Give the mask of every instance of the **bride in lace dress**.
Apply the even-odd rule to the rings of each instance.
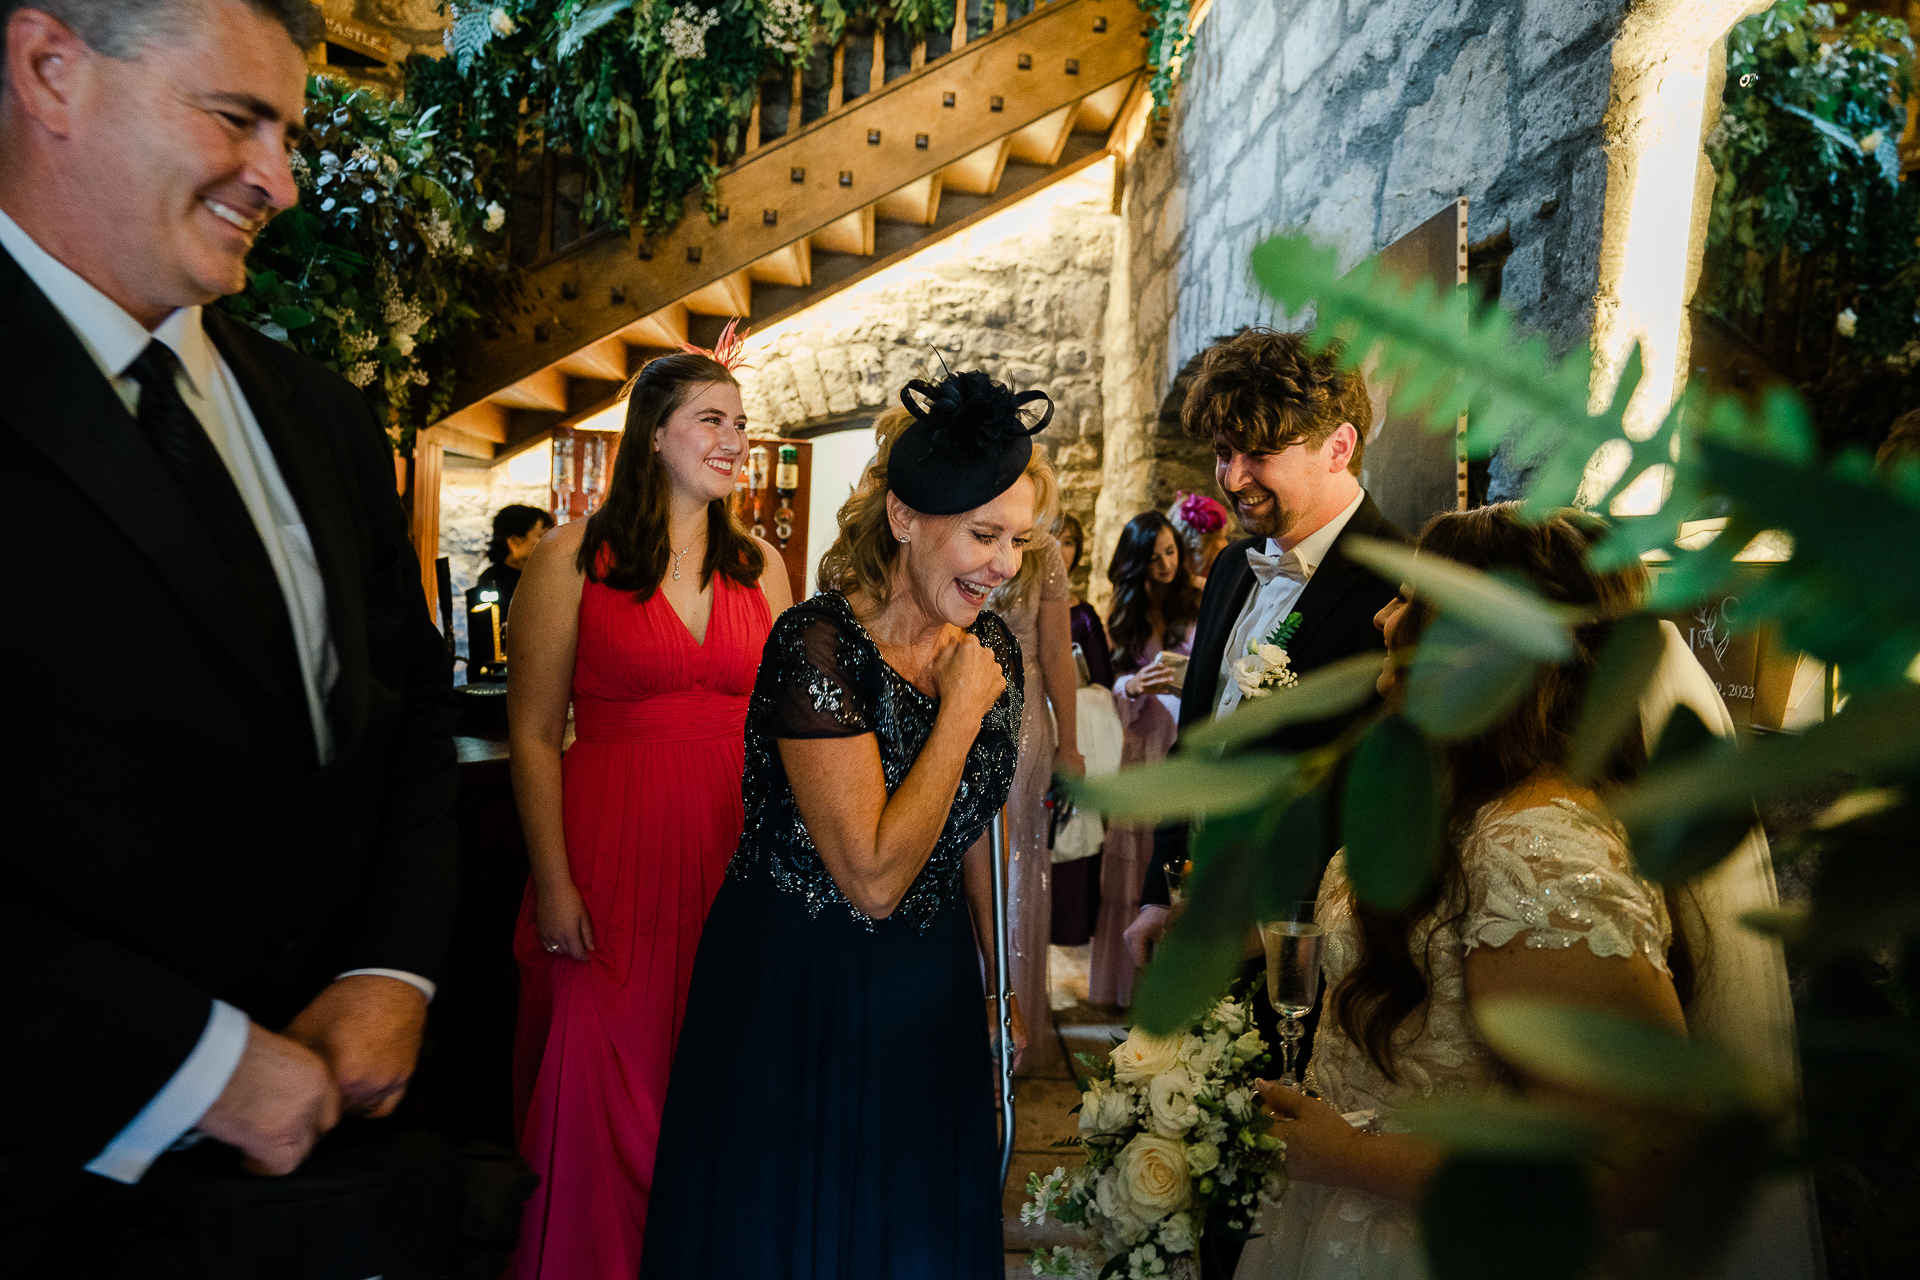
[[[1588,1005],[1682,1033],[1705,941],[1686,912],[1693,940],[1676,935],[1669,900],[1634,872],[1621,828],[1606,817],[1599,796],[1566,778],[1563,767],[1594,661],[1610,627],[1596,623],[1579,629],[1576,660],[1544,671],[1532,692],[1509,717],[1480,736],[1444,747],[1452,795],[1440,875],[1425,897],[1395,915],[1355,903],[1340,855],[1323,875],[1314,917],[1327,930],[1323,962],[1326,996],[1303,1092],[1262,1085],[1266,1103],[1280,1118],[1293,1184],[1279,1206],[1268,1209],[1235,1274],[1243,1280],[1424,1280],[1427,1272],[1416,1215],[1420,1196],[1446,1156],[1439,1147],[1405,1132],[1396,1116],[1409,1103],[1436,1097],[1516,1092],[1603,1114],[1615,1139],[1599,1183],[1609,1219],[1630,1224],[1643,1215],[1673,1141],[1650,1117],[1518,1073],[1477,1036],[1473,1016],[1477,1001],[1528,995]],[[1424,532],[1419,549],[1479,567],[1517,569],[1548,597],[1605,614],[1635,598],[1642,574],[1595,575],[1584,564],[1596,528],[1582,517],[1560,516],[1542,526],[1524,525],[1509,505],[1440,516]],[[1402,595],[1377,617],[1392,655],[1404,656],[1426,621],[1424,609]],[[1645,760],[1645,744],[1636,733],[1597,786],[1625,783]],[[1392,703],[1404,669],[1389,656],[1380,689]]]

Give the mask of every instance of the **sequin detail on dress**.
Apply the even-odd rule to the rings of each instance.
[[[746,824],[727,876],[738,880],[765,870],[779,890],[803,896],[811,916],[828,907],[843,908],[870,931],[899,924],[924,931],[945,901],[955,898],[964,854],[1007,798],[1017,763],[1019,726],[1023,708],[1021,655],[1009,630],[995,614],[982,612],[969,631],[994,654],[1007,678],[1007,689],[986,716],[970,751],[952,810],[930,857],[893,913],[882,922],[866,917],[845,898],[820,859],[801,818],[777,748],[778,738],[826,738],[876,734],[888,795],[904,781],[932,729],[939,704],[891,669],[843,596],[829,590],[795,606],[778,618],[768,639],[747,718],[743,794]]]

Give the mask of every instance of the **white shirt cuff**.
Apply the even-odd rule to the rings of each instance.
[[[365,975],[386,977],[400,981],[415,988],[431,1003],[437,991],[436,984],[418,975],[409,972],[385,968],[364,968],[347,971],[336,975],[335,982],[348,977]]]
[[[134,1118],[85,1169],[90,1172],[127,1185],[137,1183],[153,1162],[196,1124],[216,1102],[243,1058],[251,1023],[245,1012],[215,999],[206,1027],[191,1053],[165,1085]]]

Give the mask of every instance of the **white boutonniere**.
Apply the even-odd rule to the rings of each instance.
[[[1298,678],[1291,668],[1289,655],[1286,646],[1296,632],[1303,616],[1297,611],[1292,613],[1264,640],[1248,641],[1248,654],[1232,663],[1231,673],[1244,699],[1263,698],[1276,690],[1295,686]]]

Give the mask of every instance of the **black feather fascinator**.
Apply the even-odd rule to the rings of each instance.
[[[916,420],[896,441],[889,461],[889,488],[910,508],[929,515],[955,515],[982,506],[1010,488],[1024,471],[1032,455],[1032,436],[1047,428],[1055,406],[1045,392],[1033,390],[1017,394],[982,371],[970,370],[950,374],[935,385],[916,378],[903,388],[900,400]],[[1045,403],[1045,411],[1032,426],[1020,414],[1023,407],[1037,401]]]

